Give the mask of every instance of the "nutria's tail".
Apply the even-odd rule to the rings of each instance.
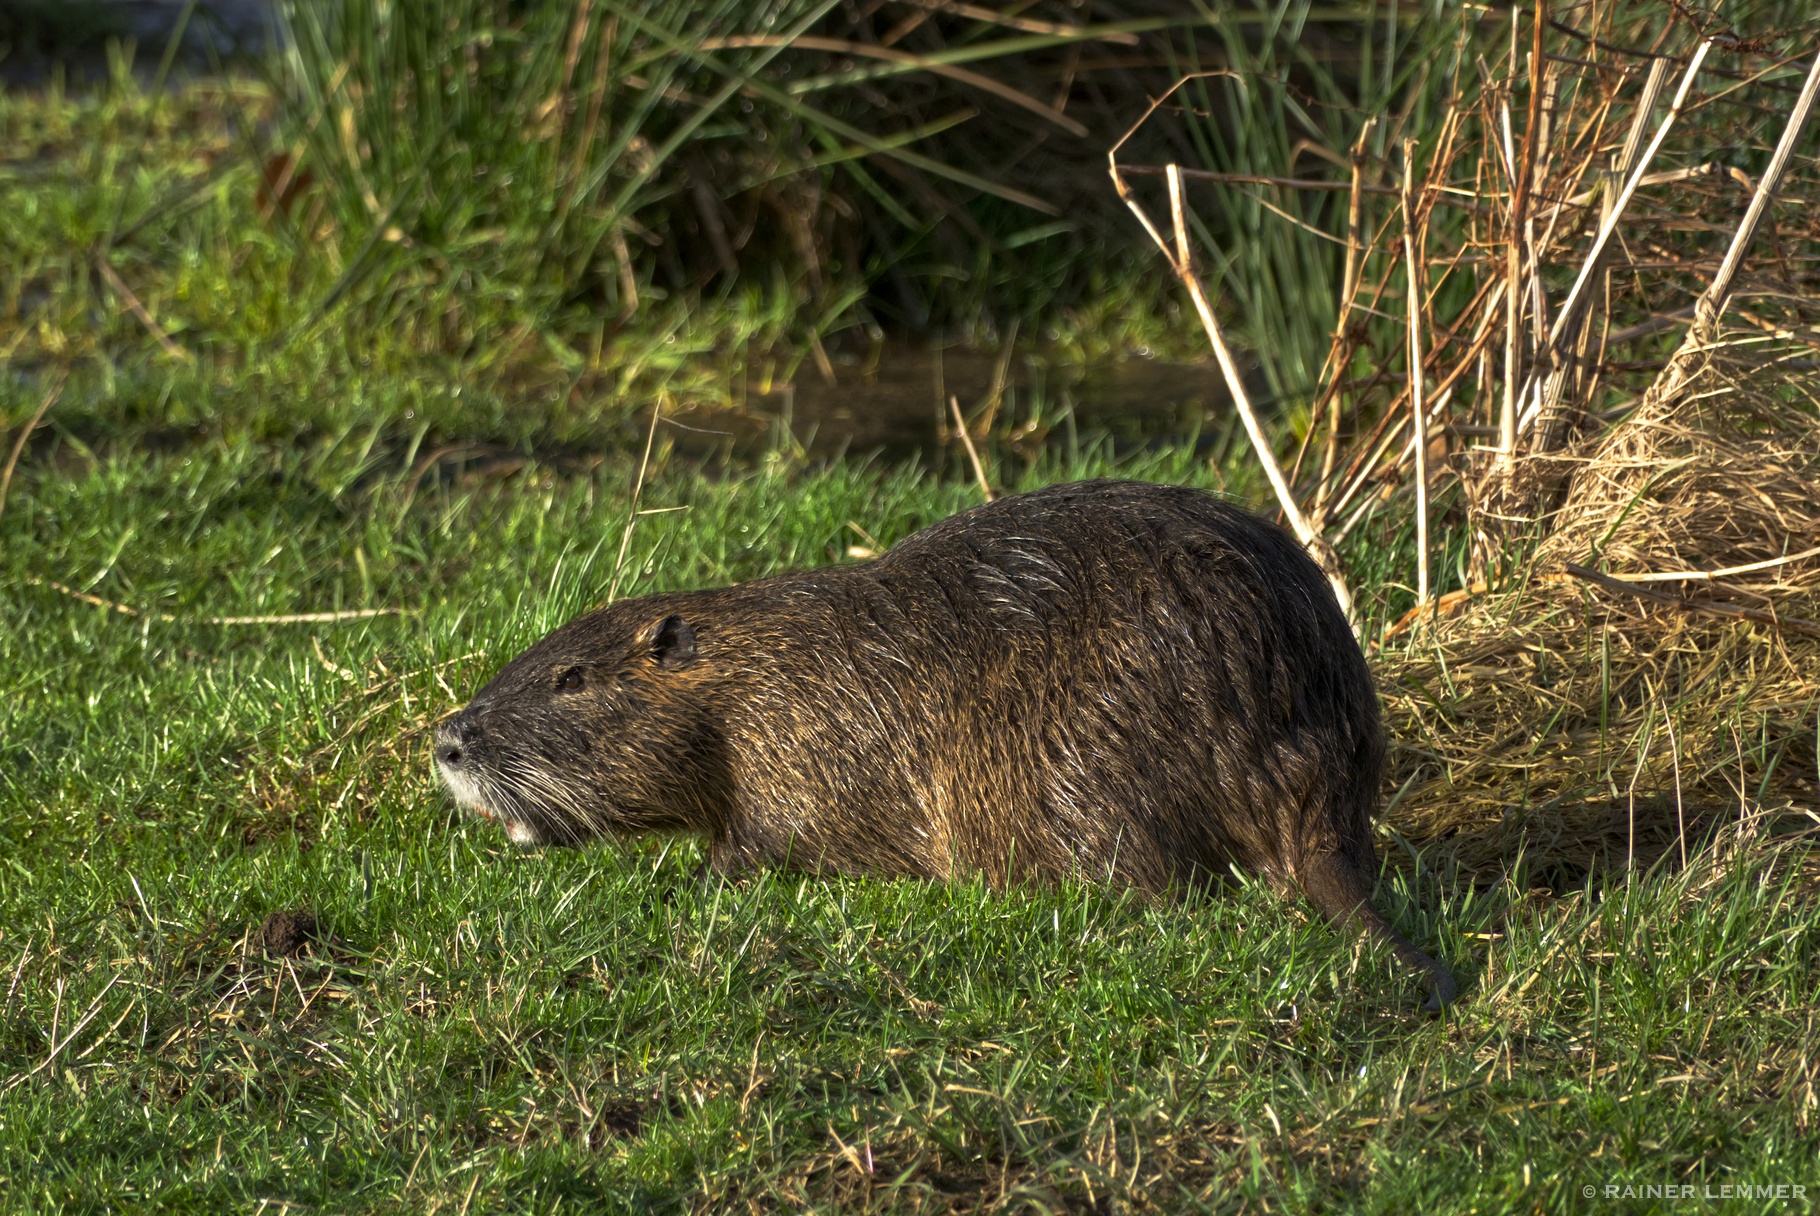
[[[1304,856],[1295,876],[1309,900],[1336,926],[1353,925],[1389,943],[1400,961],[1421,973],[1430,996],[1422,1008],[1426,1012],[1437,1012],[1452,1002],[1458,990],[1454,979],[1446,967],[1397,933],[1371,904],[1366,880],[1354,860],[1338,852],[1320,851]]]

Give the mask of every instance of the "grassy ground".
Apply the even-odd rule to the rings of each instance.
[[[1447,1018],[1423,1020],[1391,963],[1256,887],[1190,906],[1146,906],[1103,890],[1013,891],[775,877],[698,888],[689,841],[523,855],[453,812],[431,777],[422,730],[540,633],[598,598],[612,578],[635,469],[620,443],[631,406],[737,372],[740,337],[764,339],[764,303],[729,299],[686,331],[664,314],[585,357],[310,323],[335,279],[257,217],[250,170],[233,168],[234,95],[203,91],[154,107],[132,97],[0,101],[8,160],[0,173],[0,402],[12,438],[61,364],[75,369],[45,431],[25,451],[0,529],[0,1204],[10,1210],[648,1210],[1683,1211],[1692,1201],[1626,1200],[1623,1188],[1805,1186],[1807,1198],[1725,1198],[1725,1211],[1796,1211],[1820,1194],[1820,1053],[1815,1022],[1820,916],[1812,852],[1738,833],[1712,843],[1686,870],[1580,893],[1390,881],[1380,898],[1404,931],[1454,963],[1467,995]],[[634,592],[708,584],[843,558],[859,527],[884,544],[976,500],[969,483],[857,462],[814,468],[782,456],[751,471],[707,475],[675,457],[660,461],[640,505],[688,509],[641,518],[624,569]],[[1183,450],[1113,458],[1089,443],[1083,456],[1000,470],[1013,486],[1101,472],[1240,488]],[[1361,527],[1348,557],[1375,620],[1400,610],[1398,535]],[[296,958],[264,949],[267,916],[309,908],[319,938]],[[401,613],[332,624],[209,624],[210,618],[379,608]],[[477,462],[423,465],[423,455],[464,439],[495,453]],[[1062,342],[1114,345],[1115,309]]]
[[[574,477],[523,467],[502,480],[425,480],[413,495],[398,466],[347,435],[302,447],[207,441],[174,453],[67,460],[29,473],[7,509],[0,644],[0,984],[0,1191],[14,1209],[255,1208],[264,1199],[328,1210],[547,1210],[573,1199],[621,1210],[865,1209],[928,1210],[1600,1210],[1583,1186],[1788,1183],[1820,1190],[1815,1164],[1820,908],[1800,853],[1721,846],[1688,869],[1597,894],[1395,888],[1383,897],[1403,929],[1455,962],[1468,998],[1445,1020],[1422,1020],[1391,964],[1256,888],[1189,907],[1147,907],[1098,889],[1039,892],[767,877],[743,885],[694,887],[689,842],[519,855],[490,826],[458,820],[431,778],[422,730],[519,648],[602,593],[629,502],[625,464]],[[839,553],[854,521],[884,543],[972,501],[969,486],[845,464],[708,481],[680,465],[657,474],[644,505],[689,510],[642,518],[628,565],[638,590],[740,579]],[[395,606],[409,613],[337,625],[210,626],[201,617]],[[308,907],[324,938],[295,960],[267,954],[257,930],[271,912]],[[1198,467],[1162,455],[1123,472],[1204,482]],[[46,578],[139,610],[137,618],[71,599]]]

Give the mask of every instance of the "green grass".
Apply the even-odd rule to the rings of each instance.
[[[1388,885],[1380,898],[1403,929],[1454,962],[1467,997],[1445,1020],[1423,1020],[1392,963],[1253,885],[1189,906],[1148,906],[1101,888],[1042,891],[764,876],[737,885],[693,885],[694,844],[647,842],[525,855],[454,813],[431,776],[422,729],[534,637],[598,597],[610,579],[633,469],[619,457],[580,477],[532,465],[495,478],[427,479],[406,502],[403,453],[352,431],[299,443],[206,439],[167,453],[83,457],[67,445],[36,451],[7,509],[0,585],[0,1195],[9,1210],[249,1210],[270,1199],[315,1210],[545,1211],[582,1202],[612,1211],[877,1210],[1610,1210],[1580,1198],[1583,1185],[1793,1183],[1820,1195],[1813,994],[1820,985],[1820,916],[1810,852],[1747,846],[1599,893]],[[642,505],[689,509],[641,519],[627,567],[637,591],[708,584],[837,558],[850,519],[887,543],[974,500],[968,485],[853,463],[710,479],[677,462],[657,470]],[[271,911],[309,906],[328,940],[296,961],[265,957],[256,930]],[[402,607],[408,614],[329,626],[209,626],[200,617],[366,607]],[[1117,466],[1129,475],[1207,483],[1205,466],[1166,452]],[[178,621],[131,618],[60,595],[43,578]],[[1037,481],[1108,470],[1095,454],[1038,464]],[[1790,1211],[1771,1199],[1725,1210]]]
[[[599,597],[613,576],[646,405],[721,398],[760,359],[800,357],[799,297],[789,280],[652,304],[633,326],[568,345],[519,328],[511,293],[372,292],[362,318],[325,307],[347,265],[256,210],[256,167],[277,105],[265,87],[237,81],[149,96],[121,72],[111,89],[0,98],[0,409],[9,442],[63,365],[70,385],[25,455],[0,524],[0,1210],[445,1211],[1426,1211],[1687,1210],[1691,1202],[1584,1200],[1584,1186],[1788,1184],[1820,1196],[1817,866],[1804,841],[1720,841],[1685,870],[1587,891],[1468,887],[1393,871],[1379,899],[1404,931],[1454,964],[1466,997],[1444,1020],[1415,1017],[1411,985],[1387,960],[1252,884],[1188,906],[1146,905],[1107,889],[1014,890],[761,876],[739,885],[695,885],[696,845],[654,841],[525,855],[455,813],[431,776],[423,730],[526,644]],[[688,508],[640,520],[624,573],[634,592],[705,585],[842,559],[854,523],[885,544],[977,500],[968,479],[864,462],[692,466],[663,444],[640,506]],[[1200,349],[1149,262],[1131,262],[1039,330],[1053,358]],[[1256,492],[1243,445],[1217,470],[1182,447],[1114,457],[1089,436],[1076,455],[987,456],[1007,487],[1105,472]],[[1351,536],[1346,555],[1370,629],[1409,605],[1410,523],[1395,503]],[[326,938],[297,960],[267,957],[257,931],[269,913],[306,906]],[[206,625],[205,618],[372,608],[401,613],[330,625]],[[187,357],[168,353],[96,267],[100,259]],[[478,444],[484,456],[420,467],[427,453]],[[1799,1202],[1725,1201],[1726,1211],[1799,1211]],[[1256,266],[1296,264],[1285,247],[1259,247]],[[79,602],[52,582],[141,614]]]

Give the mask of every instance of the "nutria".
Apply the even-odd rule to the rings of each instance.
[[[687,832],[705,837],[709,867],[723,875],[765,863],[836,873],[931,878],[981,871],[993,883],[1080,876],[1156,891],[1222,879],[1235,865],[1301,891],[1334,923],[1357,922],[1423,975],[1436,1009],[1456,992],[1448,971],[1393,931],[1368,900],[1375,864],[1369,824],[1384,760],[1379,708],[1368,667],[1319,569],[1290,536],[1271,523],[1196,490],[1101,479],[1003,498],[931,525],[869,563],[800,571],[740,585],[620,601],[568,622],[511,662],[436,733],[436,761],[457,802],[501,823],[515,842],[575,844],[612,833]]]

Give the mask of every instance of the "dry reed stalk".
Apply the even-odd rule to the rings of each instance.
[[[949,396],[949,405],[957,433],[965,449],[983,497],[986,502],[993,502],[994,495],[963,414],[957,396]]]
[[[1527,261],[1521,239],[1525,226],[1531,163],[1527,153],[1520,166],[1512,130],[1509,99],[1504,97],[1498,111],[1501,159],[1508,191],[1507,230],[1505,253],[1507,288],[1504,394],[1501,418],[1501,470],[1507,479],[1513,474],[1516,449],[1517,376],[1523,354],[1521,321],[1525,304],[1524,269]],[[1520,10],[1512,10],[1507,78],[1510,83],[1517,79]],[[1534,32],[1539,36],[1545,25],[1536,20]],[[1534,132],[1534,114],[1525,135]],[[1538,96],[1532,87],[1531,98]]]
[[[97,272],[166,353],[182,362],[194,363],[194,357],[189,351],[178,345],[150,314],[136,295],[125,284],[104,257],[97,257],[94,262]]]
[[[1657,129],[1648,146],[1637,160],[1601,222],[1597,236],[1547,335],[1547,348],[1551,358],[1560,355],[1560,344],[1572,318],[1576,316],[1585,290],[1602,261],[1605,250],[1649,166],[1681,113],[1700,67],[1713,45],[1712,39],[1700,43],[1684,72],[1669,111]],[[1539,404],[1519,419],[1519,430],[1527,429],[1541,412]]]
[[[1770,162],[1754,193],[1748,210],[1710,286],[1697,304],[1695,330],[1706,332],[1716,328],[1718,319],[1730,297],[1733,279],[1741,265],[1746,250],[1754,240],[1769,205],[1781,183],[1796,144],[1804,133],[1820,89],[1820,52],[1814,52],[1815,58]]]
[[[1613,576],[1626,583],[1644,583],[1674,581],[1707,581],[1776,568],[1820,554],[1820,546],[1783,557],[1750,563],[1714,571],[1688,570],[1665,572],[1648,572]]]
[[[1274,454],[1193,263],[1191,246],[1188,237],[1180,166],[1172,163],[1166,167],[1174,240],[1173,249],[1136,199],[1121,173],[1117,152],[1155,110],[1175,89],[1154,101],[1146,112],[1108,152],[1108,167],[1115,189],[1167,260],[1172,272],[1189,293],[1256,456],[1294,533],[1323,571],[1348,622],[1356,622],[1353,599],[1337,553],[1303,513]],[[1203,73],[1183,78],[1176,88],[1193,79],[1222,73]]]
[[[1038,34],[1055,34],[1076,37],[1082,36],[1126,46],[1136,46],[1140,41],[1135,35],[1123,32],[1107,32],[1095,33],[1084,31],[1078,26],[1031,19],[949,0],[905,0],[905,2],[929,11],[951,13],[984,23]]]
[[[1339,435],[1342,419],[1338,371],[1350,363],[1353,346],[1348,338],[1349,320],[1357,294],[1363,250],[1360,237],[1363,220],[1363,180],[1367,142],[1376,124],[1376,117],[1366,120],[1350,151],[1350,190],[1346,234],[1346,252],[1339,309],[1336,315],[1332,343],[1322,377],[1327,383],[1323,398],[1328,410],[1328,429],[1312,513],[1317,528],[1324,526],[1327,516],[1326,505],[1339,448]]]
[[[161,623],[218,626],[263,626],[297,624],[329,624],[372,619],[387,616],[405,615],[406,610],[393,607],[318,612],[202,617],[182,617],[162,612],[149,612],[72,588],[62,583],[34,576],[27,576],[26,581],[29,585],[40,586],[77,600],[124,616],[157,621]]]
[[[1010,364],[1015,352],[1020,323],[1019,318],[1013,318],[1001,342],[985,399],[976,409],[978,420],[972,428],[977,439],[983,440],[988,437],[1003,400],[1009,377]]]
[[[1665,713],[1664,720],[1670,736],[1671,750],[1671,761],[1673,774],[1677,823],[1677,837],[1679,845],[1681,867],[1685,868],[1687,864],[1686,825],[1680,766],[1680,752],[1678,740],[1675,734],[1672,715]]]
[[[640,516],[639,504],[646,478],[656,430],[661,416],[662,404],[661,400],[652,406],[652,415],[641,459],[637,470],[630,504],[605,603],[610,604],[616,601],[622,573],[637,520]]]
[[[1192,253],[1187,234],[1182,183],[1178,165],[1170,164],[1167,180],[1176,250],[1171,258],[1172,270],[1188,290],[1259,461],[1295,534],[1326,575],[1347,621],[1355,620],[1353,601],[1336,552],[1302,513],[1266,436],[1192,260]]]
[[[802,51],[824,51],[846,56],[881,59],[952,79],[996,96],[1045,120],[1078,138],[1084,138],[1090,133],[1087,127],[1048,104],[994,78],[924,55],[919,55],[857,41],[808,35],[766,35],[752,34],[700,40],[693,49],[704,51],[727,49],[780,48]],[[1081,31],[1069,30],[1070,36],[1082,36]]]
[[[1620,594],[1628,594],[1681,611],[1758,622],[1780,630],[1788,630],[1820,638],[1820,624],[1799,618],[1722,603],[1712,603],[1669,596],[1638,585],[1639,576],[1621,580],[1570,562],[1563,565],[1567,573]]]
[[[1408,302],[1408,357],[1411,422],[1415,464],[1416,534],[1418,572],[1417,605],[1428,603],[1430,596],[1428,485],[1428,429],[1423,386],[1425,364],[1422,352],[1422,315],[1426,284],[1419,241],[1420,227],[1414,200],[1414,172],[1415,140],[1404,141],[1404,167],[1402,205],[1404,218],[1403,244],[1406,261],[1406,294]]]
[[[58,374],[38,406],[19,433],[10,451],[3,471],[0,471],[0,516],[3,516],[16,468],[24,448],[32,434],[61,395],[68,379],[69,369],[65,367],[60,369]]]

